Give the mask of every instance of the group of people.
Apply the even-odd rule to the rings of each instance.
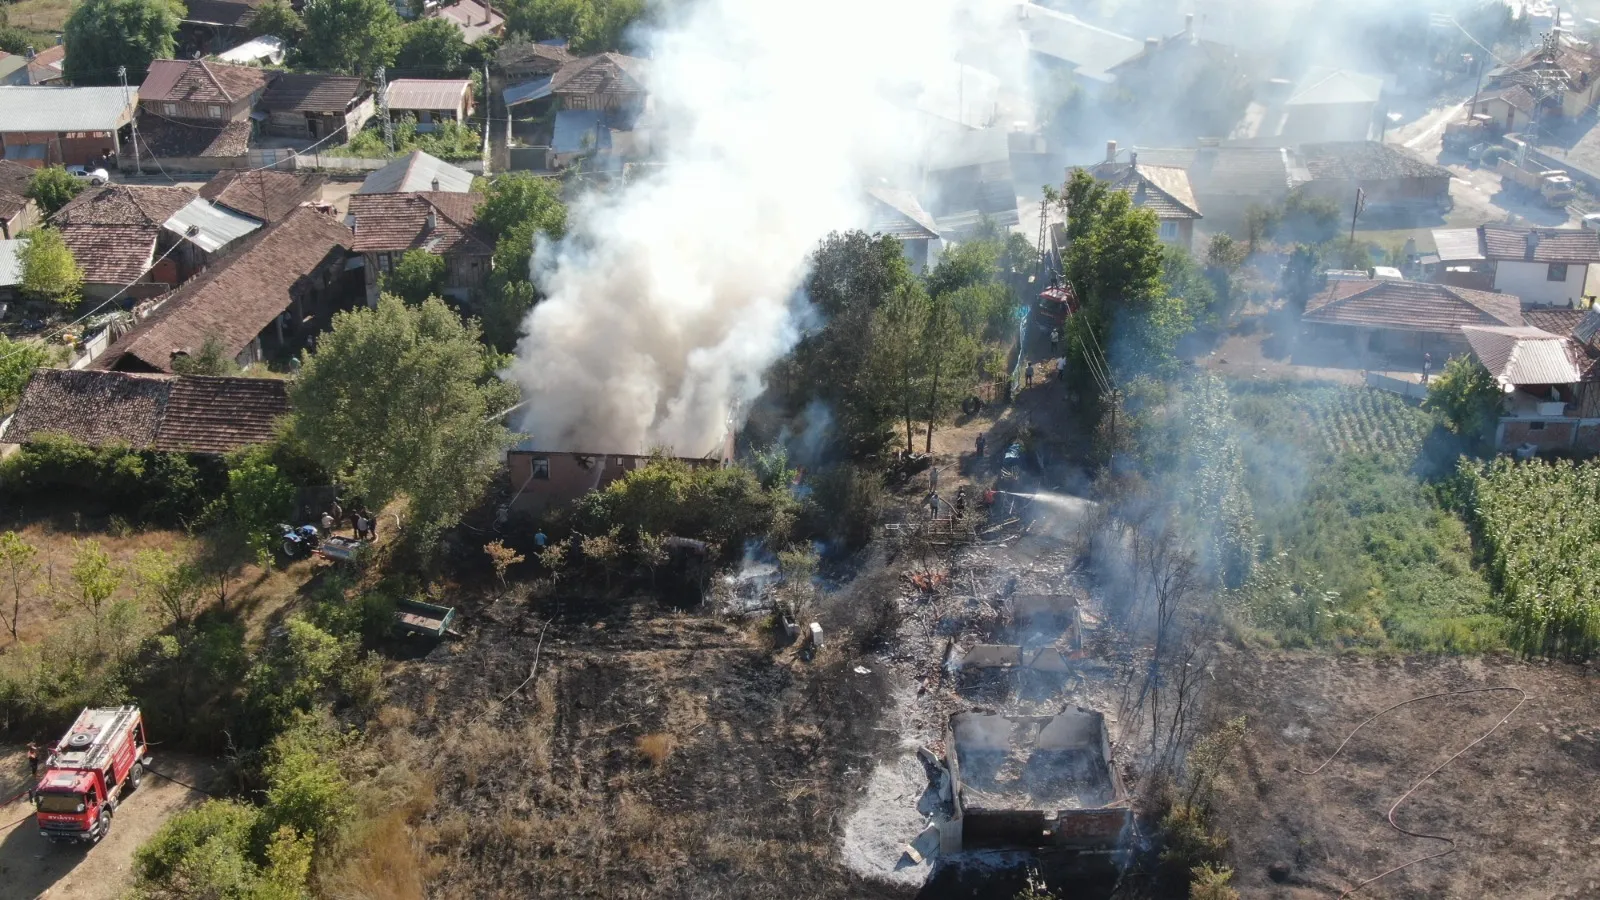
[[[357,504],[354,510],[348,513],[357,540],[367,540],[372,541],[377,539],[377,517],[363,504]],[[331,535],[344,526],[347,513],[341,505],[338,498],[334,498],[320,517],[320,525],[324,535]]]

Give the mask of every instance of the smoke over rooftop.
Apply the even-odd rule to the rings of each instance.
[[[924,125],[911,104],[885,102],[938,80],[982,15],[998,25],[1015,12],[1008,3],[947,0],[818,0],[795,4],[702,0],[690,4],[642,39],[649,59],[650,123],[663,165],[619,190],[587,193],[571,210],[569,236],[535,251],[535,277],[547,298],[530,313],[511,373],[531,400],[521,427],[541,449],[638,451],[663,445],[682,455],[701,455],[718,446],[731,411],[760,393],[763,372],[798,340],[806,304],[796,293],[805,276],[808,255],[829,231],[864,224],[863,187],[883,176],[909,181],[924,148]]]

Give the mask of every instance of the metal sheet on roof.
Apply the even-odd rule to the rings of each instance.
[[[397,193],[438,190],[443,192],[462,193],[470,192],[473,179],[472,173],[438,159],[422,151],[415,151],[371,173],[364,181],[357,193],[364,194]],[[438,187],[433,184],[437,179]]]
[[[245,64],[265,59],[275,63],[281,64],[284,58],[286,46],[282,38],[270,36],[259,36],[243,43],[219,55],[218,59],[225,62]]]
[[[1576,362],[1577,346],[1568,339],[1539,329],[1524,326],[1499,328],[1464,327],[1462,331],[1477,357],[1501,383],[1514,386],[1548,385],[1577,383],[1583,379],[1583,372]]]
[[[8,132],[31,131],[113,131],[130,122],[137,103],[137,94],[132,88],[116,87],[0,86],[0,131]]]
[[[163,226],[166,230],[182,236],[210,254],[246,236],[262,227],[261,223],[253,219],[222,209],[203,199],[195,199],[168,219]],[[188,233],[191,226],[196,230],[194,234]]]
[[[14,286],[21,283],[22,275],[22,268],[20,258],[20,252],[29,242],[25,239],[0,240],[0,287]]]
[[[1485,260],[1480,245],[1478,229],[1440,229],[1432,232],[1440,260],[1446,262],[1469,260]]]
[[[502,93],[504,102],[508,107],[536,100],[548,96],[552,93],[553,76],[544,76],[528,82],[508,87]]]
[[[454,110],[461,106],[465,95],[470,89],[471,82],[465,79],[395,79],[387,88],[388,105],[391,109],[412,110]]]

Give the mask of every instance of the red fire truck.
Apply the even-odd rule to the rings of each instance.
[[[49,756],[48,769],[35,787],[34,798],[41,835],[54,842],[96,843],[109,831],[113,812],[121,798],[139,786],[150,760],[142,717],[138,707],[124,706],[115,708],[85,709]]]

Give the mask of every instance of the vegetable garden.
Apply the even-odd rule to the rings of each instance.
[[[1600,646],[1600,519],[1594,512],[1600,505],[1600,461],[1515,462],[1502,457],[1487,465],[1462,464],[1462,475],[1471,488],[1469,509],[1486,552],[1490,577],[1498,588],[1502,608],[1513,624],[1513,640],[1524,652],[1570,658],[1588,657]]]

